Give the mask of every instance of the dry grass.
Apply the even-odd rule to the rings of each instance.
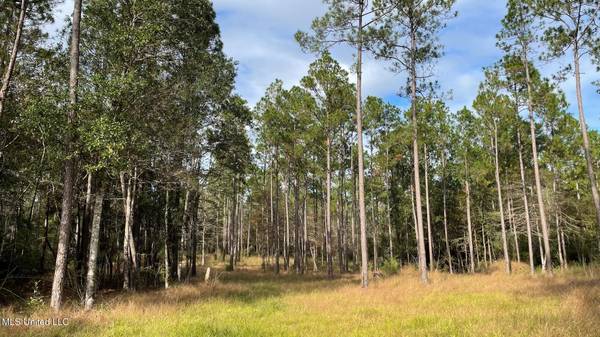
[[[375,281],[368,289],[360,289],[355,275],[346,275],[330,281],[320,274],[298,276],[291,274],[277,276],[259,271],[256,260],[250,260],[236,272],[222,274],[219,281],[209,286],[200,282],[177,286],[169,290],[107,295],[101,299],[97,309],[89,313],[83,313],[76,307],[68,308],[58,316],[70,317],[70,324],[66,327],[0,327],[0,335],[19,336],[311,336],[600,336],[600,281],[595,275],[580,268],[558,273],[552,278],[541,276],[529,277],[526,266],[517,266],[515,275],[506,276],[496,264],[485,273],[473,275],[450,275],[432,272],[430,285],[420,285],[415,269],[405,267],[398,276]],[[29,316],[42,318],[54,316],[51,312],[40,310]],[[18,317],[10,308],[3,308],[1,317]]]

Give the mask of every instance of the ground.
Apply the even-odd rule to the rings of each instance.
[[[360,288],[357,275],[343,275],[330,280],[318,272],[299,276],[290,273],[277,276],[261,270],[257,260],[243,262],[235,272],[224,272],[217,266],[218,280],[204,284],[202,277],[184,285],[177,285],[168,290],[155,290],[127,294],[106,294],[101,297],[96,309],[84,314],[78,306],[70,305],[60,314],[54,314],[43,306],[28,313],[20,313],[9,307],[1,308],[0,317],[69,317],[69,325],[61,327],[0,327],[0,336],[161,336],[185,337],[191,336],[483,336],[600,336],[600,270],[580,267],[558,272],[552,277],[542,276],[529,276],[525,266],[518,266],[512,276],[505,275],[498,266],[493,266],[486,272],[473,275],[450,275],[440,272],[432,272],[430,285],[422,285],[415,270],[406,266],[399,274],[371,281],[368,289]]]

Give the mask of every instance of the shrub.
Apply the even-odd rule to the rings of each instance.
[[[400,269],[400,266],[397,260],[393,259],[387,259],[389,260],[385,260],[381,268],[381,269],[385,276],[393,275],[398,273]]]

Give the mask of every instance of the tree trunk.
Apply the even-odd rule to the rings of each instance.
[[[104,194],[104,187],[102,183],[95,197],[93,213],[91,233],[89,247],[88,267],[86,280],[85,301],[85,311],[89,310],[92,308],[94,301],[94,296],[96,288],[96,280],[97,260],[99,241],[100,228]]]
[[[356,218],[357,186],[357,180],[356,171],[354,165],[354,156],[351,149],[351,164],[352,186],[352,205],[351,228],[352,253],[353,264],[355,268],[358,260],[358,247],[356,237]]]
[[[186,189],[184,199],[183,212],[181,225],[179,250],[177,256],[177,274],[178,282],[181,282],[182,274],[182,264],[181,260],[183,257],[182,249],[184,252],[186,249],[187,223],[188,225],[188,208],[190,192],[188,189]]]
[[[494,119],[494,132],[493,139],[495,163],[495,175],[499,207],[500,215],[501,233],[502,237],[503,251],[505,266],[505,270],[507,274],[511,274],[511,263],[508,250],[508,245],[505,226],[504,211],[500,178],[498,148],[497,122]]]
[[[528,243],[528,250],[530,270],[531,275],[535,275],[534,257],[533,246],[532,231],[530,217],[528,199],[526,189],[524,168],[522,156],[522,148],[520,132],[521,131],[517,130],[518,149],[519,159],[520,172],[521,184],[522,196],[524,205],[524,209],[526,222]]]
[[[425,179],[425,183],[426,215],[427,224],[428,246],[428,250],[430,263],[429,268],[431,272],[434,268],[433,249],[432,229],[431,224],[431,219],[429,197],[429,186],[428,179],[429,181],[428,171],[428,161],[427,148],[427,144],[424,144],[424,167]]]
[[[357,72],[356,97],[356,116],[358,147],[358,178],[359,182],[358,191],[360,233],[361,251],[361,285],[363,288],[368,287],[368,262],[367,239],[366,219],[365,198],[364,166],[363,151],[362,109],[362,81],[362,63],[363,41],[362,42],[363,17],[365,6],[364,0],[359,0],[358,44],[357,51],[357,63],[356,68]]]
[[[238,202],[238,187],[237,176],[233,180],[233,191],[234,199],[232,203],[231,218],[229,226],[229,238],[228,242],[229,250],[229,263],[227,267],[228,271],[233,271],[235,266],[236,246],[237,248],[236,235],[237,214]]]
[[[516,227],[516,220],[514,216],[513,203],[512,198],[509,198],[508,205],[508,209],[509,223],[511,227],[513,234],[515,251],[517,258],[517,262],[520,263],[521,261],[519,247],[518,235]]]
[[[542,267],[542,271],[545,271],[546,266],[545,259],[544,249],[542,245],[542,242],[540,234],[539,224],[536,218],[536,227],[538,234],[537,233],[539,251],[540,255],[540,260]]]
[[[389,258],[391,262],[394,259],[393,244],[392,226],[391,221],[391,209],[390,198],[391,190],[389,174],[389,149],[386,145],[386,161],[385,180],[385,185],[387,190],[386,197],[386,214],[388,229],[389,251]]]
[[[197,268],[196,264],[197,254],[197,239],[198,223],[202,220],[202,245],[204,245],[204,221],[202,211],[202,200],[201,193],[199,193],[197,199],[197,205],[196,218],[192,222],[192,226],[190,234],[191,238],[190,242],[191,246],[188,250],[191,254],[191,276],[197,276]],[[204,246],[202,246],[202,260],[204,259]],[[204,260],[201,264],[204,265]]]
[[[3,112],[4,108],[4,104],[10,83],[13,72],[15,67],[17,55],[20,47],[21,38],[27,9],[28,1],[26,0],[21,0],[20,11],[14,40],[10,56],[9,62],[2,79],[2,85],[0,88],[0,117],[2,117]]]
[[[286,182],[285,194],[284,197],[285,198],[284,202],[285,206],[285,226],[284,247],[283,251],[284,259],[284,270],[288,272],[289,264],[289,256],[290,236],[289,213],[289,196],[290,180],[288,175]]]
[[[130,286],[130,259],[131,259],[129,246],[130,240],[129,241],[130,225],[130,218],[131,190],[131,180],[126,185],[125,180],[125,173],[121,171],[120,175],[121,189],[123,198],[124,220],[123,243],[123,273],[124,277],[123,284],[123,290],[129,290]]]
[[[596,222],[599,227],[598,232],[600,237],[600,197],[596,181],[596,178],[593,167],[593,160],[590,147],[590,144],[584,112],[581,86],[580,69],[580,64],[579,59],[580,59],[578,42],[576,41],[573,47],[574,53],[574,61],[575,73],[576,91],[580,128],[583,142],[583,146],[586,162],[586,166],[592,194],[592,199],[594,203],[596,214]],[[598,242],[600,246],[600,238]]]
[[[59,241],[58,245],[50,306],[56,311],[60,310],[64,281],[67,265],[67,260],[72,214],[72,198],[73,188],[76,172],[76,159],[72,153],[73,147],[73,128],[76,122],[78,73],[79,67],[79,44],[80,36],[81,0],[74,0],[74,5],[70,51],[70,71],[69,88],[70,106],[68,112],[67,121],[70,128],[66,135],[65,144],[67,157],[64,163],[65,173],[64,171],[63,192],[62,211],[59,230]]]
[[[482,241],[483,251],[484,263],[486,266],[487,268],[488,264],[488,251],[489,248],[486,243],[486,238],[484,225],[482,222],[481,226],[482,232]],[[491,260],[489,260],[490,264],[491,262]]]
[[[554,168],[553,192],[554,196],[554,208],[555,214],[554,214],[556,225],[557,245],[558,251],[558,255],[561,269],[565,269],[565,262],[566,256],[564,256],[564,252],[562,248],[561,239],[560,213],[560,208],[557,196],[557,181],[558,179]]]
[[[373,272],[378,271],[378,256],[377,241],[378,229],[379,227],[376,221],[376,217],[375,215],[378,204],[375,197],[375,191],[371,185],[371,222],[372,228],[373,250]],[[374,155],[372,134],[370,140],[370,155],[373,159]],[[373,164],[373,160],[370,160],[370,170],[373,182],[375,180],[375,176],[372,164]]]
[[[90,171],[88,174],[86,188],[86,194],[84,211],[83,220],[81,223],[81,234],[80,247],[77,258],[77,265],[78,277],[81,275],[82,279],[85,272],[84,266],[87,259],[87,255],[89,248],[90,225],[92,214],[91,215],[92,203],[92,187],[93,175]]]
[[[453,269],[452,256],[450,250],[449,240],[448,236],[447,213],[447,197],[446,174],[446,155],[444,150],[442,154],[442,163],[443,177],[442,175],[443,183],[442,181],[443,189],[443,216],[444,230],[446,250],[450,274],[453,274]]]
[[[428,276],[426,262],[426,256],[424,239],[423,222],[422,209],[419,164],[418,132],[417,109],[417,102],[416,63],[416,37],[414,29],[411,29],[410,35],[411,41],[411,63],[410,67],[411,97],[412,125],[413,133],[412,137],[413,143],[413,177],[417,226],[418,240],[418,246],[419,268],[421,281],[424,283],[428,283]]]
[[[328,132],[326,143],[326,185],[326,230],[325,237],[326,243],[327,265],[327,273],[329,278],[333,278],[333,260],[332,253],[331,230],[331,139]]]
[[[308,200],[307,202],[308,196],[308,188],[307,184],[308,184],[306,176],[305,177],[305,191],[303,203],[304,212],[303,215],[303,241],[302,245],[303,257],[303,266],[302,273],[307,269],[307,262],[308,251],[307,253],[308,245],[308,223],[307,225],[308,217]]]
[[[169,245],[168,247],[169,239],[169,190],[167,187],[166,194],[164,218],[165,239],[164,244],[164,261],[165,265],[164,278],[164,285],[165,289],[169,289],[169,276],[170,272],[169,261]],[[218,243],[217,246],[218,248]]]
[[[532,149],[532,155],[534,172],[534,176],[537,194],[538,210],[542,228],[542,232],[546,257],[546,271],[550,275],[552,275],[552,262],[549,239],[549,230],[547,222],[540,175],[538,161],[536,135],[533,107],[530,75],[527,57],[527,53],[525,53],[524,62],[527,82],[528,96],[528,105],[529,115],[530,133]],[[600,221],[600,200],[595,200],[596,203],[598,220]],[[598,196],[598,192],[595,185],[591,188],[596,190],[596,199]],[[591,165],[590,161],[587,165]],[[579,98],[580,92],[579,91],[578,96]]]
[[[414,183],[411,182],[410,190],[411,198],[411,209],[412,213],[413,225],[415,232],[415,242],[419,242],[419,235],[417,222],[416,209],[415,205],[414,188]]]
[[[300,213],[299,192],[300,184],[298,176],[298,172],[296,174],[294,186],[294,223],[295,221],[294,230],[294,264],[296,273],[299,274],[302,272],[302,264],[300,238]]]
[[[468,242],[470,266],[469,267],[471,273],[475,272],[474,256],[473,245],[473,239],[471,219],[470,195],[470,184],[467,178],[465,181],[466,203],[467,212]]]

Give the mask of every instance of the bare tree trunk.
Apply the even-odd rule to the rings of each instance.
[[[563,256],[563,251],[561,241],[561,237],[560,214],[560,210],[559,203],[557,199],[557,179],[556,172],[554,172],[553,189],[555,209],[555,216],[554,214],[556,225],[556,229],[558,252],[559,261],[561,269],[565,269],[565,259]]]
[[[248,218],[248,226],[246,242],[246,255],[248,258],[251,254],[250,251],[251,231],[251,222],[252,208],[252,204],[250,204],[250,208]]]
[[[275,220],[275,236],[274,238],[275,242],[274,246],[275,252],[275,272],[279,275],[280,269],[280,261],[279,263],[281,249],[280,245],[280,241],[279,210],[279,186],[280,188],[279,179],[278,162],[276,158],[275,164],[276,162],[275,179],[275,212],[274,216]],[[278,149],[276,149],[276,153],[278,153]]]
[[[300,183],[298,173],[296,173],[295,181],[294,186],[294,223],[295,221],[294,230],[294,264],[296,273],[299,274],[301,273],[303,268],[302,265],[300,238],[300,212],[299,193]]]
[[[361,250],[361,285],[363,288],[368,287],[368,263],[367,240],[366,215],[365,202],[363,146],[362,113],[362,88],[361,84],[362,78],[362,61],[363,43],[362,39],[363,19],[363,15],[365,8],[364,0],[359,0],[358,44],[357,51],[357,64],[356,68],[357,72],[356,109],[357,119],[356,117],[358,145],[358,175],[359,183],[358,190],[360,234]]]
[[[418,246],[419,268],[421,281],[424,283],[428,283],[428,276],[426,262],[426,258],[422,210],[419,164],[418,129],[417,112],[416,63],[415,59],[417,50],[416,45],[416,33],[412,28],[410,33],[411,45],[411,61],[410,70],[412,115],[413,143],[413,179],[415,200],[418,240],[417,239]]]
[[[89,249],[88,267],[86,281],[85,304],[85,310],[89,310],[92,308],[94,301],[94,296],[96,288],[96,280],[97,260],[99,241],[100,228],[104,193],[104,186],[101,185],[95,197],[90,242]]]
[[[482,230],[482,241],[483,251],[484,263],[487,268],[488,265],[488,250],[489,248],[486,243],[486,238],[484,225],[482,222],[481,226]],[[491,264],[491,259],[490,262]]]
[[[60,310],[65,276],[67,265],[67,258],[69,242],[72,214],[72,198],[73,188],[76,172],[76,159],[72,153],[73,141],[73,130],[68,130],[65,141],[66,153],[68,156],[64,163],[65,170],[64,175],[63,192],[62,211],[59,230],[59,241],[58,245],[50,306],[56,311]],[[70,106],[67,118],[69,127],[72,129],[75,124],[77,106],[77,94],[79,63],[79,44],[80,36],[81,0],[74,0],[74,5],[71,42],[70,51],[70,71],[69,88]]]
[[[431,219],[429,197],[429,186],[428,179],[429,181],[428,170],[428,161],[427,148],[427,144],[424,143],[424,165],[425,181],[425,185],[426,213],[427,227],[428,243],[429,263],[430,261],[429,269],[431,272],[434,268],[433,249],[432,229],[431,224]]]
[[[229,227],[229,239],[228,243],[229,247],[229,263],[227,267],[228,270],[233,271],[235,266],[235,260],[237,244],[236,239],[236,227],[238,219],[237,220],[238,197],[238,186],[237,175],[233,180],[233,198],[231,214],[231,219]]]
[[[90,225],[92,214],[91,215],[92,203],[92,187],[93,175],[90,171],[87,176],[86,193],[85,201],[84,214],[82,223],[81,228],[81,237],[79,250],[77,258],[77,267],[78,277],[80,276],[83,282],[83,278],[85,271],[85,263],[87,259],[87,254],[89,250],[89,237]]]
[[[477,266],[481,266],[481,261],[479,251],[479,246],[478,242],[477,235],[474,234],[473,236],[474,242],[474,248],[476,257],[477,265]]]
[[[536,227],[538,234],[537,234],[540,257],[542,267],[542,271],[545,271],[546,266],[544,250],[542,244],[542,242],[540,234],[539,224],[537,218],[536,221]]]
[[[333,278],[333,259],[332,255],[331,222],[331,139],[329,135],[329,130],[328,133],[326,143],[327,150],[326,167],[326,231],[325,235],[326,243],[327,265],[327,273],[329,278]]]
[[[303,215],[303,240],[302,244],[303,260],[303,274],[307,267],[307,259],[308,251],[307,253],[308,239],[308,224],[307,226],[308,216],[307,214],[308,210],[307,204],[308,194],[308,188],[307,184],[308,184],[306,176],[305,177],[305,185],[304,183],[305,191],[303,205],[304,210]]]
[[[164,215],[164,227],[165,231],[164,246],[164,268],[165,266],[164,275],[164,285],[165,289],[169,289],[169,276],[170,272],[169,263],[169,253],[168,255],[169,249],[168,245],[169,239],[169,190],[167,187],[166,192],[165,210]],[[218,241],[216,247],[218,251]],[[218,238],[218,233],[216,233],[216,237]]]
[[[129,241],[130,225],[131,227],[130,220],[131,189],[131,178],[126,185],[125,178],[125,173],[121,171],[120,176],[121,187],[123,199],[124,215],[123,248],[123,276],[124,274],[123,289],[128,291],[130,288],[130,259],[131,259],[129,246],[130,240]]]
[[[574,53],[574,62],[575,72],[576,90],[579,118],[580,129],[582,134],[583,146],[586,162],[586,166],[593,200],[596,212],[596,220],[599,227],[598,230],[600,236],[600,196],[598,190],[595,173],[593,167],[593,160],[590,148],[590,144],[584,112],[581,88],[580,65],[579,59],[580,59],[578,42],[576,41],[573,47]],[[546,255],[549,255],[548,251]]]
[[[393,241],[391,219],[391,213],[390,196],[391,190],[389,172],[389,147],[386,146],[386,168],[384,172],[385,181],[385,185],[387,190],[386,197],[386,217],[388,230],[389,250],[389,258],[391,262],[394,258],[393,245]],[[387,128],[386,131],[387,133]]]
[[[347,267],[346,259],[347,255],[346,234],[345,203],[345,168],[344,163],[345,143],[342,136],[340,141],[342,149],[339,152],[339,178],[340,184],[339,189],[339,210],[339,219],[340,225],[338,229],[338,245],[339,253],[338,251],[340,273],[344,273],[346,271]]]
[[[180,234],[180,243],[178,248],[177,261],[177,274],[178,282],[181,282],[182,274],[182,263],[181,261],[183,257],[183,251],[185,251],[188,219],[188,208],[190,192],[187,188],[185,194],[184,200],[182,220]]]
[[[414,190],[414,185],[412,182],[410,186],[411,202],[411,208],[413,221],[413,225],[415,232],[415,242],[419,242],[419,235],[417,222],[416,211],[415,203]]]
[[[2,79],[2,85],[0,88],[0,117],[2,117],[3,112],[4,108],[4,104],[10,83],[13,72],[15,67],[17,55],[20,47],[21,38],[27,9],[28,1],[26,0],[21,0],[20,8],[20,12],[18,20],[17,25],[15,36],[10,56],[9,62]]]
[[[204,221],[202,211],[202,202],[201,193],[198,193],[197,201],[196,214],[196,218],[192,220],[192,227],[190,233],[190,245],[188,245],[188,253],[189,251],[188,260],[191,256],[191,273],[189,273],[192,277],[197,275],[196,257],[197,255],[197,239],[198,223],[202,220],[202,245],[204,245]],[[204,259],[204,246],[202,246],[202,259]],[[204,265],[204,262],[201,263]]]
[[[445,150],[442,153],[442,163],[443,177],[442,175],[443,183],[442,181],[443,189],[443,216],[444,230],[446,250],[450,274],[453,274],[453,267],[452,256],[450,250],[449,240],[448,236],[447,215],[447,197],[446,174],[446,155]]]
[[[351,149],[350,158],[351,156],[352,192],[352,205],[351,226],[352,255],[353,264],[356,268],[358,257],[358,250],[356,236],[356,212],[357,190],[357,182],[356,171],[354,167],[354,156]]]
[[[236,226],[236,247],[235,258],[236,264],[241,261],[241,256],[243,252],[243,245],[244,223],[244,215],[245,217],[244,206],[243,195],[240,193],[238,193],[237,201],[238,209],[237,218],[238,220]]]
[[[471,219],[470,195],[470,184],[467,178],[465,182],[466,202],[467,214],[468,239],[470,267],[470,272],[473,273],[475,272],[474,256],[473,245],[473,239]]]
[[[495,119],[494,121],[494,133],[493,137],[495,161],[495,175],[498,198],[498,201],[500,213],[501,233],[502,237],[503,251],[505,266],[505,270],[507,274],[511,274],[511,263],[508,250],[508,244],[506,234],[503,203],[499,168],[498,147],[497,124]]]
[[[378,253],[377,240],[379,225],[377,221],[376,223],[376,218],[375,214],[378,207],[378,203],[375,197],[375,191],[371,185],[371,224],[373,228],[372,230],[373,248],[373,272],[378,271]],[[370,164],[370,171],[372,176],[372,180],[375,181],[375,175],[372,164],[374,163],[371,159]],[[373,140],[371,134],[370,149],[370,154],[373,158]]]
[[[532,148],[532,154],[534,173],[534,177],[536,186],[538,209],[542,228],[542,232],[546,256],[545,260],[547,264],[546,271],[552,276],[552,262],[549,239],[549,230],[547,222],[540,175],[538,161],[536,135],[531,88],[531,84],[528,61],[527,58],[527,53],[525,52],[524,62],[527,82],[528,96],[528,105],[529,115],[530,133]],[[600,198],[596,200],[597,214],[600,225]],[[598,196],[597,187],[593,186],[592,189],[596,188],[596,199]]]
[[[517,262],[520,263],[521,261],[520,255],[519,246],[518,236],[516,228],[516,221],[514,217],[513,207],[513,203],[512,198],[509,197],[508,205],[508,209],[509,223],[511,227],[513,234],[515,251],[517,258]]]
[[[565,238],[564,231],[561,227],[560,234],[560,238],[562,245],[562,250],[564,257],[564,261],[565,269],[568,269],[568,257],[565,242]]]
[[[520,132],[518,129],[517,131],[518,148],[521,184],[522,196],[524,205],[525,217],[527,230],[528,246],[528,250],[530,270],[531,275],[535,274],[534,258],[533,245],[532,232],[528,201],[526,189],[524,168],[522,156],[522,148]]]
[[[290,180],[288,175],[286,182],[285,194],[284,197],[285,198],[284,202],[285,206],[285,225],[284,248],[283,253],[284,255],[284,269],[286,272],[289,268],[289,256],[290,236],[289,213],[289,198]]]
[[[270,208],[269,217],[270,215],[269,222],[269,226],[268,226],[272,231],[275,226],[274,219],[273,191],[273,181],[272,172],[270,172],[269,177],[270,182],[269,193],[269,204]],[[270,259],[272,247],[272,241],[270,246],[269,242],[270,230],[266,230],[267,238],[267,264],[270,264]],[[276,271],[278,274],[278,267]]]

